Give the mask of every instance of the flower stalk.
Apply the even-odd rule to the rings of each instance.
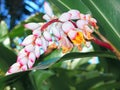
[[[94,37],[94,39],[92,41],[95,43],[108,49],[114,53],[118,59],[119,61],[120,59],[120,51],[118,51],[118,49],[108,40],[106,40],[108,39],[104,37],[99,31],[95,31],[95,33],[99,36],[101,40],[98,39]]]

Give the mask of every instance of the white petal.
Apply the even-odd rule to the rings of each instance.
[[[44,31],[43,34],[44,38],[49,41],[53,41],[52,40],[51,34],[47,31]]]
[[[30,59],[33,63],[35,61],[36,57],[34,53],[32,51],[29,55],[29,61]]]
[[[41,36],[41,33],[40,28],[42,27],[40,27],[38,28],[33,31],[33,35],[37,37]]]
[[[27,46],[26,45],[25,50],[27,52],[32,52],[34,50],[34,46],[31,44]]]
[[[49,43],[42,37],[41,36],[42,43],[42,47],[44,51],[47,51],[47,47]]]
[[[68,13],[72,14],[71,15],[70,19],[80,19],[80,12],[77,10],[70,10]]]
[[[36,45],[35,48],[35,55],[38,59],[40,56],[40,46]]]
[[[26,57],[27,53],[26,54],[22,54],[18,55],[17,60],[18,61],[24,57]]]
[[[30,60],[28,62],[28,68],[30,68],[30,70],[35,62],[34,60],[34,62]]]
[[[33,42],[34,38],[34,36],[32,35],[30,35],[26,37],[23,41],[21,45],[25,46],[31,44]]]
[[[97,23],[97,20],[94,18],[90,18],[90,21],[96,23]]]
[[[71,14],[69,13],[63,13],[59,18],[60,21],[64,22],[70,20]]]
[[[14,67],[20,67],[20,63],[14,63],[11,67],[13,68]]]
[[[78,28],[83,29],[84,29],[84,26],[88,24],[88,22],[84,20],[78,20],[76,23]]]
[[[46,3],[45,1],[44,6],[45,13],[52,17],[54,15],[52,9],[47,1]]]
[[[64,23],[63,22],[62,29],[65,33],[67,33],[71,30],[74,30],[75,28],[75,26],[69,21],[68,21]]]
[[[37,23],[32,22],[30,23],[24,25],[24,26],[29,29],[32,30],[36,29],[41,26]]]
[[[39,46],[43,45],[42,44],[42,42],[41,38],[38,38],[35,40],[35,44]]]
[[[61,38],[60,30],[62,30],[61,27],[59,27],[59,24],[53,27],[53,28],[51,28],[52,30],[53,35],[58,38],[59,41]],[[61,26],[61,25],[60,26]]]
[[[86,44],[87,47],[89,48],[91,46],[91,42],[87,41]]]
[[[72,30],[70,31],[69,31],[68,35],[70,39],[74,39],[77,33],[77,32]]]
[[[50,19],[50,18],[46,13],[43,17],[44,20],[49,21]]]
[[[20,51],[18,54],[18,56],[23,55],[21,54],[26,55],[28,54],[26,53],[24,48],[21,50]]]
[[[21,64],[19,65],[26,65],[28,61],[28,58],[26,57],[23,58],[18,60],[17,62]]]

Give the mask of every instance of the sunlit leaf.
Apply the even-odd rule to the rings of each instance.
[[[0,42],[4,40],[6,37],[8,33],[8,29],[6,23],[4,21],[0,21]]]

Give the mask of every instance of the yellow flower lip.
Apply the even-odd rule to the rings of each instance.
[[[77,31],[75,32],[71,32],[73,33],[69,35],[70,38],[73,43],[73,44],[78,45],[82,45],[80,44],[85,43],[85,40],[82,32]],[[73,35],[75,36],[72,36]]]

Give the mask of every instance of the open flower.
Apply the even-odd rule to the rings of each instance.
[[[72,30],[68,32],[68,36],[71,40],[73,43],[73,44],[78,45],[82,45],[80,44],[85,43],[85,38],[84,40],[83,33],[79,31],[77,31]]]

